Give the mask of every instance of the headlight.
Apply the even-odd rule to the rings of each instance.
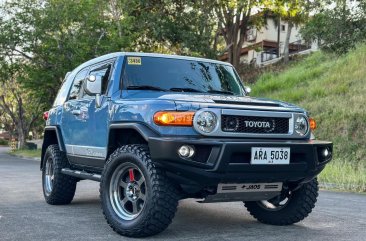
[[[213,112],[207,111],[203,111],[205,112],[202,112],[195,118],[196,122],[196,127],[201,131],[206,133],[210,133],[211,132],[216,128],[217,124],[217,117]]]
[[[308,123],[305,117],[301,116],[300,116],[296,118],[295,124],[295,128],[296,134],[297,132],[300,136],[304,136],[307,133],[308,129]]]

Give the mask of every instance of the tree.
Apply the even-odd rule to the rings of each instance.
[[[24,148],[28,134],[34,123],[40,116],[40,110],[41,104],[36,96],[31,95],[20,88],[19,79],[26,77],[22,75],[22,64],[6,61],[2,61],[0,71],[0,107],[4,115],[1,118],[4,122],[6,129],[8,130],[13,127],[15,127],[19,143],[19,148]]]
[[[0,108],[0,129],[5,129],[3,130],[11,132],[16,129],[15,128],[14,124],[10,117],[8,115],[3,108]],[[12,136],[15,133],[11,133]]]
[[[139,51],[169,53],[184,55],[190,55],[210,57],[215,57],[215,40],[214,36],[217,26],[212,9],[214,5],[208,0],[199,1],[183,0],[165,0],[149,1],[131,0],[124,6],[125,14],[131,18],[132,29],[139,33],[140,35],[135,44],[134,49]]]
[[[255,26],[257,23],[255,18],[251,17],[253,13],[253,9],[261,6],[264,1],[258,0],[216,0],[215,3],[214,10],[217,16],[219,23],[219,29],[220,33],[224,38],[228,55],[228,60],[235,68],[239,67],[240,61],[241,50],[246,37],[247,30],[249,26]]]
[[[80,1],[54,0],[43,1],[39,0],[22,0],[7,2],[3,8],[7,16],[0,25],[0,47],[9,58],[22,58],[28,61],[23,70],[29,76],[22,86],[39,94],[46,103],[51,104],[66,73],[85,61],[109,52],[119,51],[130,46],[131,39],[134,35],[125,34],[123,27],[108,11],[108,4],[101,0]],[[119,39],[118,34],[124,35]]]
[[[130,0],[90,0],[86,1],[52,0],[20,0],[16,1],[7,1],[0,6],[0,58],[4,67],[14,70],[12,76],[2,79],[2,88],[9,90],[18,90],[14,92],[3,92],[3,106],[8,110],[7,114],[18,126],[19,133],[24,135],[29,128],[40,129],[35,125],[40,124],[41,113],[50,107],[66,73],[85,61],[107,53],[119,51],[138,51],[174,53],[212,57],[216,56],[212,46],[216,44],[214,34],[216,26],[212,9],[212,4],[207,0],[200,2],[188,0],[162,0],[152,1]],[[31,110],[38,109],[36,121],[26,119],[24,124],[20,119],[31,114]],[[28,96],[36,96],[41,107],[27,110],[34,104]],[[14,114],[13,109],[21,110],[22,115]],[[28,127],[31,123],[35,127]]]
[[[318,41],[320,47],[324,50],[342,54],[346,53],[351,49],[355,47],[357,43],[361,42],[366,40],[366,3],[362,0],[352,1],[353,4],[349,4],[347,0],[337,0],[332,2],[336,5],[331,8],[327,5],[322,5],[319,7],[316,15],[312,17],[310,21],[301,29],[301,33],[304,38],[309,41]],[[329,4],[329,1],[325,2]]]
[[[0,24],[0,47],[11,58],[21,58],[29,60],[24,69],[29,77],[26,82],[22,83],[25,88],[35,91],[42,96],[42,101],[51,104],[66,73],[87,60],[110,52],[123,51],[134,51],[161,52],[214,57],[215,53],[212,50],[214,26],[213,14],[208,1],[198,2],[188,0],[170,1],[110,0],[106,3],[102,0],[76,1],[60,0],[21,0],[7,2],[2,9],[7,17]]]
[[[309,18],[310,10],[310,5],[311,3],[307,0],[272,0],[266,4],[267,8],[268,8],[276,15],[281,19],[287,21],[288,25],[286,35],[284,46],[284,63],[288,63],[289,59],[289,55],[290,39],[293,27],[298,26],[303,23]],[[280,28],[280,24],[278,24],[278,28]]]

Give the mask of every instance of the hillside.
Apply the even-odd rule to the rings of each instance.
[[[336,184],[340,189],[359,191],[366,191],[366,45],[361,45],[346,55],[339,57],[321,52],[315,53],[290,67],[285,71],[279,74],[269,73],[262,75],[258,81],[251,86],[253,90],[251,96],[269,97],[295,103],[307,109],[317,121],[318,127],[314,134],[319,139],[330,140],[334,142],[334,160],[321,175],[320,179],[324,183]]]

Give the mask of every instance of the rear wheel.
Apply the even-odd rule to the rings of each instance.
[[[61,205],[68,204],[72,201],[75,194],[76,187],[77,181],[74,177],[68,176],[61,173],[61,169],[69,166],[68,161],[64,153],[60,151],[58,145],[50,145],[47,149],[45,153],[43,166],[42,171],[42,175],[43,191],[44,197],[47,203],[53,205]]]
[[[155,166],[150,157],[149,151],[145,145],[126,145],[116,150],[110,157],[104,169],[100,186],[100,194],[103,212],[108,224],[118,233],[125,236],[136,237],[141,237],[153,235],[161,232],[166,229],[171,222],[175,214],[177,208],[179,197],[176,187],[171,183],[162,170]]]
[[[318,192],[318,184],[317,179],[314,179],[308,183],[303,184],[298,190],[292,191],[288,189],[284,189],[280,195],[276,197],[269,200],[245,202],[245,205],[250,214],[259,221],[266,224],[279,225],[290,225],[298,222],[302,220],[308,216],[311,212],[314,207],[317,200]]]

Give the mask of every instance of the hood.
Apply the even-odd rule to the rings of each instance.
[[[196,93],[190,93],[186,92],[182,93],[170,92],[146,91],[128,91],[128,99],[149,99],[170,100],[175,101],[179,110],[187,109],[187,105],[191,106],[196,105],[196,108],[208,108],[212,107],[225,108],[249,109],[268,110],[287,111],[304,112],[304,110],[295,105],[289,103],[263,98],[258,98],[247,96],[235,96],[227,95]]]

